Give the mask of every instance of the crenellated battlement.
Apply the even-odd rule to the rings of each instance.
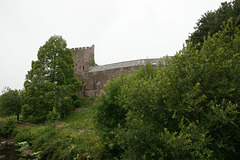
[[[86,47],[72,48],[71,50],[73,54],[74,64],[75,75],[77,76],[80,81],[84,81],[85,77],[85,73],[88,71],[90,67],[92,67],[94,60],[94,45],[90,46],[92,47]]]
[[[94,47],[96,46],[92,45],[91,47],[85,47],[73,48],[70,50],[74,51],[78,51],[81,50],[79,51],[86,50],[94,50]]]

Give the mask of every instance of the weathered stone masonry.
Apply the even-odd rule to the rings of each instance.
[[[93,66],[94,64],[94,45],[90,46],[92,47],[88,47],[76,48],[72,49],[73,54],[74,58],[74,65],[75,73],[79,80],[83,82],[83,86],[81,91],[78,93],[81,95],[93,97],[97,97],[100,93],[104,86],[110,79],[111,77],[115,78],[119,77],[121,72],[127,73],[127,74],[134,70],[139,68],[140,66],[144,66],[148,60],[149,61],[153,64],[151,65],[157,66],[160,59],[161,58],[151,59],[143,59],[131,61],[127,61],[123,62],[110,64],[99,66]]]

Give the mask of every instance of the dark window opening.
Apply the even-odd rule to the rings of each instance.
[[[83,69],[84,71],[84,67],[83,65]]]

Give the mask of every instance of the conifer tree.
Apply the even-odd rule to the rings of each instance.
[[[26,76],[26,80],[24,84],[25,90],[23,94],[25,104],[23,107],[23,118],[28,121],[37,123],[42,121],[46,119],[48,113],[55,107],[59,108],[61,111],[62,104],[62,100],[66,97],[70,96],[79,89],[80,89],[81,85],[74,73],[74,65],[73,56],[71,50],[66,47],[67,45],[65,40],[60,36],[53,36],[42,46],[41,46],[38,52],[38,60],[32,62],[32,68]]]

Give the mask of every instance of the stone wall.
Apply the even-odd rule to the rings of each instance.
[[[98,97],[102,90],[105,84],[112,78],[116,78],[120,76],[121,72],[128,74],[133,71],[132,68],[133,67],[126,67],[124,68],[120,68],[107,70],[95,72],[90,72],[86,73],[85,79],[84,82],[84,94],[89,96],[92,97]]]
[[[92,47],[86,47],[71,49],[73,53],[75,74],[79,80],[83,82],[83,86],[81,91],[79,91],[79,95],[83,96],[98,97],[102,90],[105,84],[112,78],[116,78],[120,76],[121,72],[128,74],[134,70],[139,69],[139,67],[143,66],[149,61],[153,64],[151,65],[157,66],[159,61],[159,59],[154,59],[148,60],[144,59],[140,60],[128,61],[100,66],[92,66],[94,61],[94,45],[90,46]]]

